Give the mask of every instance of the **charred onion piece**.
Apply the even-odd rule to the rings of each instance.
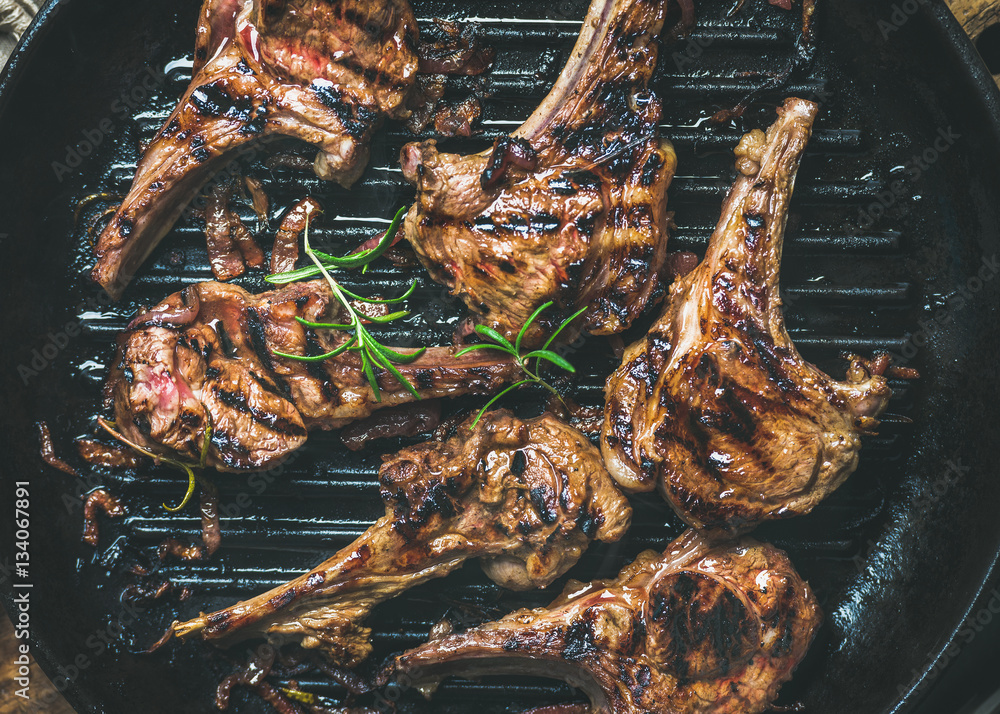
[[[98,546],[99,536],[98,510],[110,518],[117,518],[126,515],[126,510],[118,499],[102,488],[90,493],[84,502],[84,524],[83,541],[94,547]]]
[[[473,133],[473,124],[482,116],[482,105],[478,97],[470,97],[457,104],[443,106],[434,113],[434,132],[441,137],[470,137]]]
[[[435,75],[443,74],[460,75],[479,75],[490,69],[496,56],[495,48],[485,45],[478,34],[478,26],[471,24],[461,26],[457,23],[435,18],[435,23],[442,32],[443,39],[433,42],[422,41],[418,47],[419,63],[419,70],[422,74]]]
[[[517,590],[547,586],[574,565],[591,540],[616,541],[626,533],[632,510],[604,469],[599,452],[578,432],[549,414],[524,422],[503,411],[488,413],[471,433],[466,423],[447,443],[429,442],[387,457],[379,473],[387,514],[354,543],[308,573],[287,584],[227,609],[172,626],[177,637],[199,636],[204,640],[227,643],[261,635],[281,642],[300,641],[305,648],[319,648],[335,664],[352,667],[370,654],[369,629],[361,623],[374,606],[414,586],[457,570],[467,559],[479,558],[486,573],[499,584]]]
[[[842,483],[857,467],[862,434],[874,428],[892,393],[885,380],[864,360],[853,357],[845,381],[836,381],[801,357],[786,330],[779,293],[779,273],[787,211],[798,167],[819,107],[801,99],[788,99],[766,135],[757,131],[739,143],[740,176],[731,191],[702,265],[672,285],[665,312],[645,338],[627,349],[622,365],[607,382],[605,420],[601,443],[607,466],[620,485],[632,492],[658,489],[680,516],[693,527],[745,532],[763,520],[805,514]]]
[[[230,209],[229,203],[231,199],[233,187],[231,180],[214,184],[210,191],[205,209],[206,237],[209,259],[214,276],[219,280],[228,281],[243,274],[248,260],[241,243],[245,238],[246,229],[239,216]],[[262,261],[263,256],[258,251],[254,256]]]
[[[219,499],[218,492],[214,485],[202,480],[201,484],[202,488],[200,498],[200,512],[202,528],[201,536],[205,546],[204,557],[211,557],[220,547],[222,540],[219,511]]]
[[[352,451],[362,450],[372,441],[385,438],[410,437],[436,430],[440,423],[441,409],[440,400],[430,400],[379,411],[370,417],[350,425],[341,432],[341,441]]]
[[[808,585],[799,577],[785,554],[769,545],[750,540],[715,545],[689,530],[662,554],[645,551],[614,580],[586,584],[570,581],[562,595],[546,609],[517,611],[500,620],[432,641],[398,657],[382,680],[405,676],[426,692],[448,675],[472,677],[490,674],[520,673],[564,679],[588,695],[591,707],[562,709],[593,714],[728,714],[755,714],[766,711],[807,651],[821,622],[821,611]]]
[[[140,467],[143,463],[142,457],[134,452],[118,444],[108,444],[88,439],[78,439],[77,444],[78,451],[82,459],[91,465],[112,468],[130,468],[134,469]]]
[[[793,55],[784,66],[768,81],[750,93],[734,107],[718,111],[709,120],[716,125],[742,117],[748,108],[765,93],[782,88],[797,69],[809,65],[813,60],[816,51],[814,20],[815,0],[803,0],[801,31]],[[791,9],[791,0],[769,0],[771,4],[787,10]],[[740,10],[746,1],[740,0],[729,14],[734,14]]]
[[[266,226],[269,219],[269,215],[270,201],[260,180],[246,175],[243,180],[246,188],[250,196],[252,206],[261,226]]]
[[[65,473],[75,476],[79,475],[78,471],[56,456],[50,430],[46,421],[41,421],[37,423],[39,432],[40,444],[40,453],[43,460],[51,466]]]
[[[307,197],[294,205],[284,217],[275,238],[274,246],[271,257],[270,270],[272,274],[282,273],[294,270],[299,257],[299,238],[306,229],[310,216],[319,216],[323,211],[322,206],[313,198]]]
[[[504,137],[496,140],[494,147],[486,166],[481,176],[480,183],[483,189],[488,191],[495,188],[506,179],[508,170],[512,167],[516,167],[524,171],[534,171],[538,166],[539,157],[529,142],[518,137]]]
[[[157,552],[158,556],[161,561],[171,556],[183,561],[195,561],[205,559],[205,554],[203,546],[193,543],[186,543],[174,538],[169,538],[158,545]]]

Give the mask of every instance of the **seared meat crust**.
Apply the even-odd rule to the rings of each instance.
[[[397,657],[382,679],[405,675],[426,691],[449,675],[474,676],[514,672],[562,679],[589,695],[591,714],[754,714],[766,711],[807,651],[821,620],[820,609],[808,585],[798,575],[785,554],[771,546],[748,539],[715,545],[690,530],[660,554],[648,550],[623,569],[617,579],[586,584],[570,581],[562,596],[545,609],[519,610],[496,622],[437,639]]]
[[[581,433],[549,414],[525,422],[502,410],[487,413],[471,431],[467,420],[450,441],[425,443],[386,457],[379,475],[387,514],[351,545],[297,580],[222,611],[172,626],[177,637],[194,637],[225,643],[261,635],[278,642],[296,641],[308,648],[319,648],[338,665],[353,666],[370,654],[369,629],[362,622],[374,606],[428,580],[447,575],[471,558],[480,558],[486,573],[499,584],[517,590],[545,587],[575,564],[591,540],[617,541],[630,525],[631,509],[604,468],[599,452]]]
[[[335,429],[382,408],[413,401],[413,397],[391,374],[377,369],[382,401],[377,401],[364,374],[359,356],[351,351],[315,364],[279,357],[274,352],[306,356],[327,354],[348,339],[346,333],[306,328],[296,318],[322,323],[339,322],[334,296],[324,281],[298,283],[254,296],[238,287],[214,282],[193,285],[135,319],[119,339],[107,386],[119,430],[132,441],[157,454],[197,464],[207,443],[208,464],[222,470],[266,469],[305,443],[308,429]],[[456,348],[432,348],[412,363],[398,367],[424,398],[492,393],[521,374],[511,357],[479,351],[456,359]]]
[[[116,299],[207,180],[241,152],[258,149],[277,136],[293,136],[320,148],[314,167],[318,176],[350,187],[367,164],[370,138],[384,116],[403,118],[409,115],[404,100],[415,82],[419,60],[416,54],[417,26],[407,0],[205,0],[197,32],[194,77],[184,96],[145,152],[128,195],[102,233],[94,249],[98,259],[91,276]]]
[[[719,528],[735,533],[747,531],[762,520],[806,514],[856,470],[861,433],[875,425],[891,394],[885,380],[863,360],[854,357],[845,382],[837,382],[800,356],[784,326],[778,280],[787,210],[797,170],[819,107],[805,100],[788,99],[767,134],[757,131],[745,137],[738,150],[740,175],[728,198],[703,264],[671,286],[667,309],[645,338],[627,349],[622,365],[607,381],[605,417],[601,445],[609,470],[627,491],[648,491],[657,487],[686,523],[698,528]]]
[[[657,60],[657,36],[663,25],[668,3],[627,0],[594,0],[571,59],[548,97],[519,130],[498,142],[492,152],[469,156],[441,153],[433,140],[405,146],[401,158],[404,176],[417,187],[417,200],[406,219],[405,234],[426,269],[463,300],[478,320],[512,339],[536,308],[550,300],[556,304],[526,336],[528,345],[541,341],[572,312],[587,306],[585,317],[564,336],[571,341],[582,328],[594,334],[613,334],[628,328],[656,292],[666,250],[666,192],[675,171],[676,159],[671,143],[659,137],[660,102],[647,88]]]

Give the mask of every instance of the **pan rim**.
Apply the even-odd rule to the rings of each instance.
[[[980,104],[996,143],[1000,144],[1000,90],[972,42],[948,7],[943,3],[921,3],[918,12],[935,34],[939,49],[952,55],[966,71],[956,77],[970,86],[976,96],[969,99]],[[76,0],[47,0],[17,44],[0,76],[0,117],[8,110],[11,99],[33,57],[59,19],[62,10],[80,2]],[[914,711],[930,690],[925,684],[957,638],[969,615],[981,609],[991,596],[990,586],[1000,579],[1000,548],[989,563],[984,563],[984,571],[975,595],[971,598],[962,618],[942,643],[933,657],[929,657],[923,670],[886,714],[898,714]],[[45,643],[32,640],[32,657],[51,682],[61,666],[54,653]],[[74,680],[59,692],[73,708],[102,710]],[[0,594],[8,616],[13,616],[13,584],[8,580],[0,584]]]
[[[972,41],[950,9],[943,2],[938,4],[921,4],[918,12],[928,20],[928,24],[936,33],[942,50],[950,52],[969,72],[964,78],[975,87],[977,97],[983,102],[987,120],[995,138],[1000,137],[1000,87],[988,70]],[[969,617],[983,608],[992,593],[989,589],[990,585],[1000,579],[1000,542],[991,562],[987,563],[978,589],[958,623],[942,643],[933,657],[928,657],[925,668],[887,714],[902,714],[915,711],[931,690],[926,684],[958,637]],[[954,666],[954,660],[950,660],[944,669]]]

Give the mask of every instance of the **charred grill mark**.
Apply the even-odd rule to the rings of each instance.
[[[232,624],[231,620],[232,614],[229,610],[225,610],[210,615],[206,618],[209,624],[206,628],[206,632],[215,633],[221,633],[226,631]]]
[[[272,372],[273,382],[271,377],[270,377],[251,371],[251,375],[266,392],[283,399],[290,399],[291,392],[289,387],[280,376]]]
[[[133,221],[124,215],[119,215],[116,221],[119,233],[124,237],[130,236],[134,228]]]
[[[272,413],[265,412],[253,407],[248,403],[246,395],[242,393],[226,390],[218,386],[214,386],[213,391],[222,403],[242,413],[250,415],[255,422],[267,427],[273,431],[285,436],[302,437],[306,436],[306,430],[297,424],[285,418]]]
[[[207,161],[211,158],[211,153],[208,149],[204,147],[204,139],[199,136],[195,136],[192,140],[192,146],[191,157],[198,163],[203,163]]]
[[[466,222],[466,227],[488,234],[493,234],[496,232],[496,228],[493,218],[486,214],[481,214],[475,218],[473,222]]]
[[[766,221],[766,217],[757,213],[745,212],[743,217],[747,229],[744,232],[746,239],[746,244],[751,251],[755,251],[759,246],[761,241],[765,234]]]
[[[759,624],[736,593],[729,587],[705,574],[687,571],[669,575],[654,586],[655,594],[651,601],[649,628],[655,659],[675,672],[680,679],[716,677],[725,677],[736,667],[744,664],[759,646]]]
[[[220,320],[214,326],[215,331],[219,339],[220,344],[224,356],[230,359],[238,359],[239,353],[235,345],[229,335],[225,323]]]
[[[365,14],[360,13],[352,7],[348,7],[343,3],[324,3],[335,10],[339,10],[341,19],[353,25],[357,29],[382,44],[388,42],[397,29],[398,19],[395,12],[386,13],[385,22],[380,24],[378,18]]]
[[[582,621],[571,624],[566,630],[563,651],[563,657],[570,662],[580,661],[590,656],[597,654],[598,650],[595,641],[595,634],[593,629],[592,616],[589,610],[584,613]]]
[[[571,181],[578,189],[583,190],[594,191],[599,190],[603,182],[602,178],[592,171],[586,170],[580,170],[578,171],[569,171],[564,174],[567,179]]]
[[[664,164],[658,152],[653,152],[649,157],[642,170],[641,184],[646,187],[652,186],[658,178],[660,170],[662,169]]]
[[[425,368],[422,368],[415,371],[414,376],[418,388],[426,390],[432,389],[435,385],[435,374],[433,370]]]
[[[558,231],[562,225],[562,220],[554,215],[539,212],[530,217],[531,231],[544,234]]]
[[[357,140],[364,140],[378,116],[365,107],[345,101],[343,92],[335,87],[319,84],[314,82],[310,87],[322,103],[336,114],[346,133]]]
[[[460,489],[458,483],[452,480],[447,483],[436,480],[425,486],[420,485],[415,493],[410,493],[404,488],[396,488],[389,497],[400,528],[409,533],[414,534],[434,516],[439,515],[443,518],[453,518],[458,511],[454,497]]]
[[[267,106],[261,106],[250,119],[242,124],[239,131],[242,136],[255,136],[263,133],[267,127],[268,110]]]
[[[328,366],[321,362],[310,361],[298,363],[304,366],[309,375],[318,382],[322,393],[325,399],[335,404],[339,403],[339,391],[331,380],[331,376],[328,371]],[[305,355],[310,356],[319,356],[325,354],[327,351],[320,342],[315,332],[311,330],[306,330]]]
[[[757,357],[759,366],[765,370],[770,380],[785,396],[801,394],[799,388],[788,372],[782,355],[780,355],[771,337],[759,327],[755,320],[747,320],[744,330],[755,348],[754,353]]]
[[[589,538],[593,538],[605,521],[604,515],[600,513],[591,513],[585,505],[582,509],[577,519],[576,524],[584,534]]]
[[[214,118],[224,117],[240,122],[248,122],[254,114],[255,103],[251,98],[244,96],[232,97],[225,89],[227,80],[218,80],[218,81],[198,87],[190,94],[190,100],[196,111],[203,116]]]
[[[548,182],[548,188],[554,195],[566,197],[576,195],[578,190],[571,180],[567,172],[550,178]]]
[[[257,309],[251,307],[244,310],[244,316],[250,338],[251,346],[258,358],[268,371],[273,372],[274,366],[270,350],[267,345],[266,334],[263,321]]]
[[[550,525],[558,520],[559,515],[556,505],[556,497],[555,493],[551,487],[547,485],[543,485],[530,489],[530,496],[531,502],[543,523]],[[581,528],[586,535],[590,536],[586,529]]]
[[[589,238],[593,237],[598,219],[598,213],[589,213],[578,218],[575,223],[576,227],[580,234]]]
[[[368,82],[382,88],[397,92],[403,92],[408,90],[410,85],[405,82],[397,80],[393,75],[380,69],[367,67],[362,64],[355,58],[348,54],[344,56],[328,58],[333,62],[353,73],[361,76]],[[363,108],[359,103],[358,108]]]
[[[268,606],[275,610],[281,609],[293,601],[296,597],[297,593],[295,588],[291,587],[267,601],[268,602]]]

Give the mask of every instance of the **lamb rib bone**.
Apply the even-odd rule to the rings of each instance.
[[[225,644],[259,635],[278,643],[296,641],[308,648],[319,648],[334,662],[351,667],[368,656],[370,630],[361,624],[372,608],[412,587],[456,570],[468,559],[479,558],[487,575],[500,585],[517,590],[547,586],[574,565],[591,540],[618,541],[630,526],[631,508],[604,468],[598,450],[579,432],[548,413],[525,422],[502,410],[487,413],[470,432],[468,420],[448,442],[428,442],[386,457],[379,475],[387,514],[356,541],[319,566],[287,584],[225,610],[173,625],[172,632],[182,638],[199,636],[204,640]]]
[[[671,143],[659,137],[660,101],[647,89],[657,58],[657,35],[662,29],[668,3],[631,0],[593,0],[571,58],[548,97],[513,135],[499,140],[492,151],[469,156],[440,153],[434,140],[405,146],[401,158],[404,176],[417,187],[417,200],[406,219],[405,235],[432,276],[462,298],[477,319],[512,339],[536,308],[550,300],[556,304],[526,336],[526,344],[536,343],[579,308],[589,307],[581,323],[563,336],[571,342],[580,328],[595,334],[613,334],[627,328],[657,292],[666,251],[666,193],[677,163]]]
[[[143,155],[130,191],[96,242],[97,261],[91,276],[113,297],[118,299],[132,277],[209,178],[241,153],[254,152],[279,135],[299,138],[320,148],[315,164],[316,175],[350,188],[368,163],[369,139],[383,117],[406,118],[406,97],[414,85],[418,66],[416,21],[406,0],[345,0],[336,4],[325,0],[207,0],[202,8],[196,39],[194,78],[181,100]]]
[[[852,357],[846,381],[836,381],[800,356],[785,327],[779,293],[779,271],[787,212],[799,163],[819,107],[811,102],[791,97],[778,111],[779,118],[766,134],[757,130],[743,138],[738,149],[740,176],[726,200],[719,223],[701,266],[672,284],[665,312],[646,337],[627,349],[621,366],[608,380],[601,447],[611,473],[628,492],[647,491],[657,488],[686,523],[697,528],[720,528],[734,533],[745,532],[761,521],[807,513],[856,469],[862,434],[874,428],[892,393],[879,366]]]
[[[751,540],[714,544],[696,531],[687,531],[661,554],[648,550],[623,569],[616,579],[588,584],[570,581],[562,595],[547,608],[516,611],[500,620],[431,641],[396,658],[381,678],[382,684],[403,676],[427,694],[446,676],[472,677],[509,673],[559,678],[582,690],[590,698],[589,714],[755,714],[767,710],[810,646],[822,617],[810,587],[798,576],[786,555],[772,546]]]

